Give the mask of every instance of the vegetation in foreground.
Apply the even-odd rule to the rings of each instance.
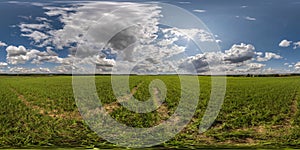
[[[213,125],[206,133],[198,134],[198,128],[210,97],[210,77],[199,77],[200,85],[200,97],[196,112],[189,125],[171,140],[159,146],[168,148],[215,147],[296,147],[300,144],[300,114],[299,107],[300,77],[282,77],[278,78],[272,77],[264,78],[228,77],[226,93],[224,103],[219,115]],[[0,81],[0,147],[4,148],[45,147],[58,147],[113,148],[116,146],[102,139],[87,126],[81,117],[76,106],[73,94],[72,85],[72,77],[64,76],[42,77],[19,77],[1,76]],[[149,127],[154,126],[167,119],[172,115],[176,108],[180,99],[180,79],[176,76],[130,76],[130,85],[131,91],[127,92],[136,98],[140,100],[144,100],[150,98],[152,93],[149,92],[149,83],[155,79],[163,80],[167,88],[167,94],[166,101],[157,110],[150,113],[142,114],[135,113],[126,109],[117,102],[111,87],[111,76],[97,76],[96,81],[97,91],[99,98],[110,115],[117,120],[129,126],[136,127]]]

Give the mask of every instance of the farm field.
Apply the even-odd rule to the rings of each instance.
[[[286,147],[299,148],[300,142],[300,105],[299,99],[300,85],[300,77],[257,77],[253,78],[241,77],[227,77],[227,88],[223,106],[217,118],[210,129],[206,133],[198,134],[198,128],[210,98],[210,77],[199,76],[200,90],[200,96],[196,112],[192,120],[182,131],[169,141],[158,146],[161,148],[182,148],[225,147],[240,148],[244,147],[265,148]],[[115,148],[115,146],[100,137],[87,126],[78,112],[73,93],[72,84],[72,77],[68,76],[36,77],[38,76],[1,76],[0,81],[0,148],[32,148],[49,147],[54,148],[58,147],[109,148]],[[137,100],[144,100],[150,98],[152,93],[149,92],[149,83],[155,79],[159,79],[164,82],[167,88],[166,100],[157,110],[150,113],[139,114],[128,110],[116,102],[116,98],[112,89],[110,76],[97,76],[95,78],[98,96],[105,108],[113,118],[120,122],[129,126],[145,128],[157,125],[163,120],[168,119],[174,112],[180,100],[180,79],[176,76],[130,76],[130,92]]]

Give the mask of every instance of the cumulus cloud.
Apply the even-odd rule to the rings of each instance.
[[[71,48],[73,57],[80,57],[83,60],[78,62],[81,63],[91,61],[97,65],[97,68],[107,71],[114,65],[107,55],[117,55],[118,66],[116,67],[120,72],[124,68],[133,67],[137,61],[140,67],[134,67],[133,71],[151,70],[155,69],[162,70],[168,70],[163,68],[171,61],[166,60],[185,51],[185,47],[173,43],[185,37],[185,39],[196,38],[203,42],[215,42],[214,38],[207,31],[199,29],[180,29],[174,28],[160,29],[158,25],[161,11],[159,6],[155,4],[145,4],[124,2],[120,3],[112,2],[91,2],[82,4],[76,7],[69,8],[59,7],[44,7],[47,16],[58,16],[64,25],[62,29],[48,31],[49,39],[45,40],[43,45],[53,45],[57,49],[62,49],[68,47],[76,43],[78,49]],[[157,38],[160,31],[166,36],[161,39]],[[100,52],[107,49],[110,50],[109,54]],[[94,56],[101,56],[102,57],[96,59]],[[35,59],[37,64],[39,59]],[[75,56],[75,51],[77,51],[77,55]],[[101,21],[97,20],[101,17]]]
[[[138,67],[134,67],[133,71],[152,70],[156,69],[159,70],[168,71],[171,62],[180,54],[185,52],[187,47],[175,44],[178,41],[183,39],[188,40],[192,38],[198,39],[202,42],[216,42],[210,32],[200,29],[159,28],[159,20],[162,16],[160,7],[156,4],[147,4],[128,2],[79,2],[71,5],[59,7],[49,6],[43,6],[46,15],[50,17],[56,16],[63,25],[60,29],[52,29],[49,20],[44,17],[35,17],[41,24],[23,23],[19,25],[22,33],[21,36],[25,36],[32,40],[34,45],[40,47],[47,47],[45,52],[47,55],[41,56],[35,53],[28,56],[30,50],[26,50],[27,52],[14,57],[8,57],[9,62],[14,64],[23,63],[29,61],[35,64],[41,64],[45,62],[54,62],[64,65],[58,70],[65,70],[77,66],[71,66],[71,58],[80,63],[91,63],[96,64],[98,70],[109,71],[115,63],[111,60],[115,59],[121,67],[117,67],[117,69],[134,66],[139,61]],[[61,58],[52,49],[62,50],[67,48],[70,49],[69,57]],[[157,38],[160,33],[166,36],[161,39]]]
[[[295,69],[298,70],[300,69],[300,62],[297,62],[294,66]]]
[[[208,52],[200,54],[183,59],[179,62],[179,68],[192,72],[194,70],[199,73],[206,74],[211,71],[215,73],[221,73],[226,71],[229,74],[241,74],[250,73],[259,74],[264,72],[266,65],[262,63],[258,63],[254,61],[263,62],[268,61],[272,59],[279,59],[283,58],[279,55],[271,52],[264,52],[266,53],[259,52],[255,52],[255,48],[254,45],[241,43],[242,44],[234,44],[230,49],[223,52]],[[300,64],[299,67],[300,69]]]
[[[5,62],[0,62],[0,68],[3,68],[7,66],[8,64]]]
[[[17,46],[19,47],[13,46],[11,45],[6,48],[7,56],[6,58],[8,63],[11,64],[15,65],[18,64],[23,64],[27,62],[27,61],[34,60],[34,62],[37,62],[37,60],[42,61],[49,61],[51,57],[54,60],[50,62],[59,62],[57,58],[53,56],[49,53],[45,51],[41,52],[43,51],[36,50],[34,49],[28,50],[23,46]]]
[[[42,64],[46,62],[56,63],[57,65],[54,69],[50,70],[47,68],[25,68],[16,66],[11,68],[10,67],[10,72],[15,73],[51,73],[49,72],[55,73],[59,73],[62,71],[66,71],[62,73],[71,73],[72,69],[75,69],[79,67],[73,65],[73,60],[77,61],[78,63],[76,64],[92,64],[96,66],[97,70],[98,71],[103,73],[106,72],[111,71],[113,66],[115,65],[115,61],[111,59],[107,59],[104,57],[99,56],[101,55],[97,55],[90,57],[80,58],[70,55],[64,58],[59,57],[57,53],[55,53],[52,49],[52,47],[48,47],[47,46],[46,51],[41,51],[33,49],[27,49],[23,46],[17,46],[19,47],[13,46],[11,45],[6,48],[7,54],[7,58],[6,58],[8,63],[14,65],[23,64],[27,62],[29,62],[33,64]],[[2,62],[4,63],[0,63],[0,67],[3,68],[3,67],[8,65],[9,64]],[[81,69],[83,73],[84,71],[84,67],[82,68],[78,68]]]
[[[222,43],[222,40],[218,39],[215,41],[218,43]]]
[[[36,56],[35,59],[34,59],[30,62],[33,64],[43,64],[45,62],[62,63],[64,59],[57,56],[53,56],[47,55],[45,56]]]
[[[293,41],[283,40],[279,43],[280,48],[281,47],[288,47],[292,45],[292,42],[293,44],[294,45],[293,49],[296,49],[300,47],[300,41],[298,42],[294,42],[294,44]]]
[[[247,63],[248,69],[247,71],[254,71],[259,70],[266,66],[265,64],[257,63],[249,63],[248,65]]]
[[[258,56],[257,59],[257,61],[261,62],[268,61],[272,59],[279,59],[283,58],[279,55],[271,52],[266,52],[265,55],[265,57]]]
[[[209,52],[189,57],[187,59],[183,59],[180,63],[180,68],[190,71],[194,69],[199,73],[206,73],[210,71],[217,72],[223,72],[225,71],[229,73],[235,73],[233,74],[241,73],[259,71],[266,65],[258,63],[253,63],[252,61],[254,57],[257,52],[255,52],[255,47],[253,46],[254,45],[241,43],[242,44],[234,44],[230,49],[225,51],[226,52]]]
[[[254,46],[250,44],[236,44],[224,52],[208,52],[201,54],[196,54],[187,58],[184,54],[186,51],[186,45],[178,44],[191,39],[196,39],[202,42],[222,42],[219,40],[215,41],[214,36],[207,31],[202,29],[190,28],[183,29],[168,27],[163,28],[159,26],[159,20],[162,16],[160,7],[156,4],[146,4],[127,2],[79,2],[66,7],[43,6],[47,18],[41,17],[35,18],[40,24],[23,23],[19,25],[23,36],[30,38],[36,46],[45,47],[46,51],[40,51],[32,49],[29,50],[22,46],[17,47],[13,46],[8,49],[7,62],[10,64],[17,64],[27,62],[34,64],[42,64],[45,62],[57,63],[58,65],[48,71],[57,72],[70,73],[72,69],[85,71],[81,64],[91,64],[96,66],[96,70],[100,73],[109,73],[115,70],[119,73],[130,68],[131,73],[146,73],[158,71],[165,73],[175,71],[177,66],[181,69],[192,70],[194,65],[197,73],[205,73],[212,69],[221,71],[225,70],[233,72],[259,71],[265,67],[265,64],[253,63],[256,55],[265,61],[272,59],[279,59],[277,55],[273,53],[266,53],[263,58],[263,53],[255,52]],[[57,17],[60,22],[63,26],[59,29],[52,29],[48,17],[53,17]],[[54,50],[61,50],[70,49],[70,54],[62,59]],[[195,12],[205,12],[205,10],[195,10]],[[249,17],[248,20],[255,20],[257,19]],[[32,69],[23,70],[24,72],[29,71]],[[21,67],[16,70],[22,70]]]
[[[184,4],[190,4],[192,2],[185,1],[181,1],[183,2],[179,2],[177,3]]]
[[[270,68],[263,69],[262,75],[263,74],[278,74],[287,73],[291,73],[291,70],[289,69],[277,69],[269,67]]]
[[[296,49],[300,47],[300,41],[293,43],[294,46],[293,49]]]
[[[197,39],[202,42],[213,42],[214,40],[213,35],[208,32],[208,31],[201,29],[194,29],[196,28],[186,29],[170,28],[166,28],[168,29],[163,29],[163,33],[169,35],[167,36],[171,36],[173,35],[177,37],[183,37],[189,39]]]
[[[85,47],[92,55],[96,54],[90,49],[97,47],[100,49],[104,47],[111,38],[110,44],[114,46],[119,44],[112,43],[117,40],[123,40],[119,43],[128,43],[135,42],[134,39],[144,40],[144,41],[153,39],[156,35],[154,34],[157,30],[158,19],[160,16],[160,11],[158,6],[154,4],[146,4],[123,2],[87,2],[83,3],[78,3],[79,6],[69,7],[43,7],[46,11],[45,14],[49,16],[59,16],[60,20],[64,25],[62,29],[49,31],[48,33],[52,38],[45,41],[44,46],[50,43],[58,49],[63,49],[63,47],[69,47],[74,43],[80,43],[84,34],[85,46],[91,45],[91,47]],[[122,38],[118,39],[112,38],[115,34],[120,34],[115,38]],[[133,24],[138,25],[132,29]],[[132,40],[127,42],[126,39]],[[100,17],[102,21],[99,21]],[[95,42],[96,38],[98,42]]]
[[[28,74],[37,73],[49,73],[53,72],[48,68],[38,67],[39,68],[34,68],[18,67],[13,67],[9,69],[9,72],[12,73],[18,73],[25,74],[30,73]]]
[[[53,56],[58,56],[58,54],[57,53],[53,51],[53,47],[48,47],[50,46],[46,47],[46,49],[47,53],[48,53]]]
[[[47,23],[37,24],[31,24],[21,23],[19,26],[19,27],[23,33],[24,30],[24,32],[34,29],[34,30],[38,30],[49,29],[50,27],[51,26]]]
[[[245,19],[251,21],[256,21],[256,18],[247,16],[246,15]]]
[[[44,22],[40,24],[31,24],[21,23],[19,26],[20,29],[22,33],[21,32],[21,36],[27,37],[32,40],[33,40],[35,45],[39,47],[42,47],[41,43],[50,37],[50,35],[44,32],[47,30],[50,30],[51,28],[49,24]],[[39,19],[41,19],[40,17]]]
[[[8,46],[7,45],[7,44],[1,41],[0,42],[0,47]]]
[[[258,56],[262,56],[263,54],[263,52],[256,52],[254,53]]]
[[[44,17],[36,17],[36,20],[42,22],[46,21],[49,22],[51,21]]]
[[[181,68],[185,70],[190,71],[196,70],[199,73],[203,72],[207,72],[209,70],[208,65],[209,65],[207,61],[210,61],[203,55],[205,54],[198,54],[198,55],[191,57],[188,58],[182,62],[179,66],[179,68]]]
[[[71,11],[75,11],[77,9],[73,7],[60,7],[48,6],[44,6],[46,7],[42,7],[47,10],[45,13],[47,15],[52,17],[52,16],[67,15],[65,14]]]
[[[21,36],[28,37],[33,40],[34,40],[35,43],[40,43],[40,42],[45,40],[49,38],[49,36],[41,32],[37,31],[34,31],[28,34],[21,34]]]
[[[285,39],[286,40],[282,40],[279,44],[280,47],[289,47],[291,45],[292,41],[289,41]]]
[[[7,54],[8,57],[21,55],[25,55],[27,52],[25,47],[23,46],[17,46],[19,47],[14,46],[10,45],[12,46],[9,46],[6,48]]]
[[[225,51],[225,61],[230,61],[228,62],[235,63],[244,62],[244,61],[252,59],[255,54],[255,47],[253,45],[249,44],[240,43],[242,44],[238,45],[234,44],[230,49]]]
[[[200,9],[196,9],[192,11],[200,13],[202,13],[206,12],[206,10]]]

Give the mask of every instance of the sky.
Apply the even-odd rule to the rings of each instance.
[[[296,0],[201,0],[197,0],[128,1],[0,1],[0,73],[70,73],[74,72],[79,73],[126,73],[149,74],[187,73],[210,74],[239,74],[300,73],[300,23],[297,16],[300,12],[300,2]]]

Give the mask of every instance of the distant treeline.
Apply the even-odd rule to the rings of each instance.
[[[0,76],[111,76],[112,74],[0,74]],[[227,75],[225,76],[231,77],[283,77],[296,76],[300,76],[300,74],[242,74],[238,75]],[[154,74],[156,75],[150,74],[149,75],[145,74],[140,75],[138,74],[113,74],[115,76],[129,75],[132,76],[141,76],[145,75],[150,76],[158,76],[160,75],[165,76],[169,76],[178,75],[176,74]],[[213,76],[211,75],[197,75],[200,76]],[[225,75],[212,75],[215,76],[223,76]],[[185,75],[190,75],[188,74],[182,74]]]

